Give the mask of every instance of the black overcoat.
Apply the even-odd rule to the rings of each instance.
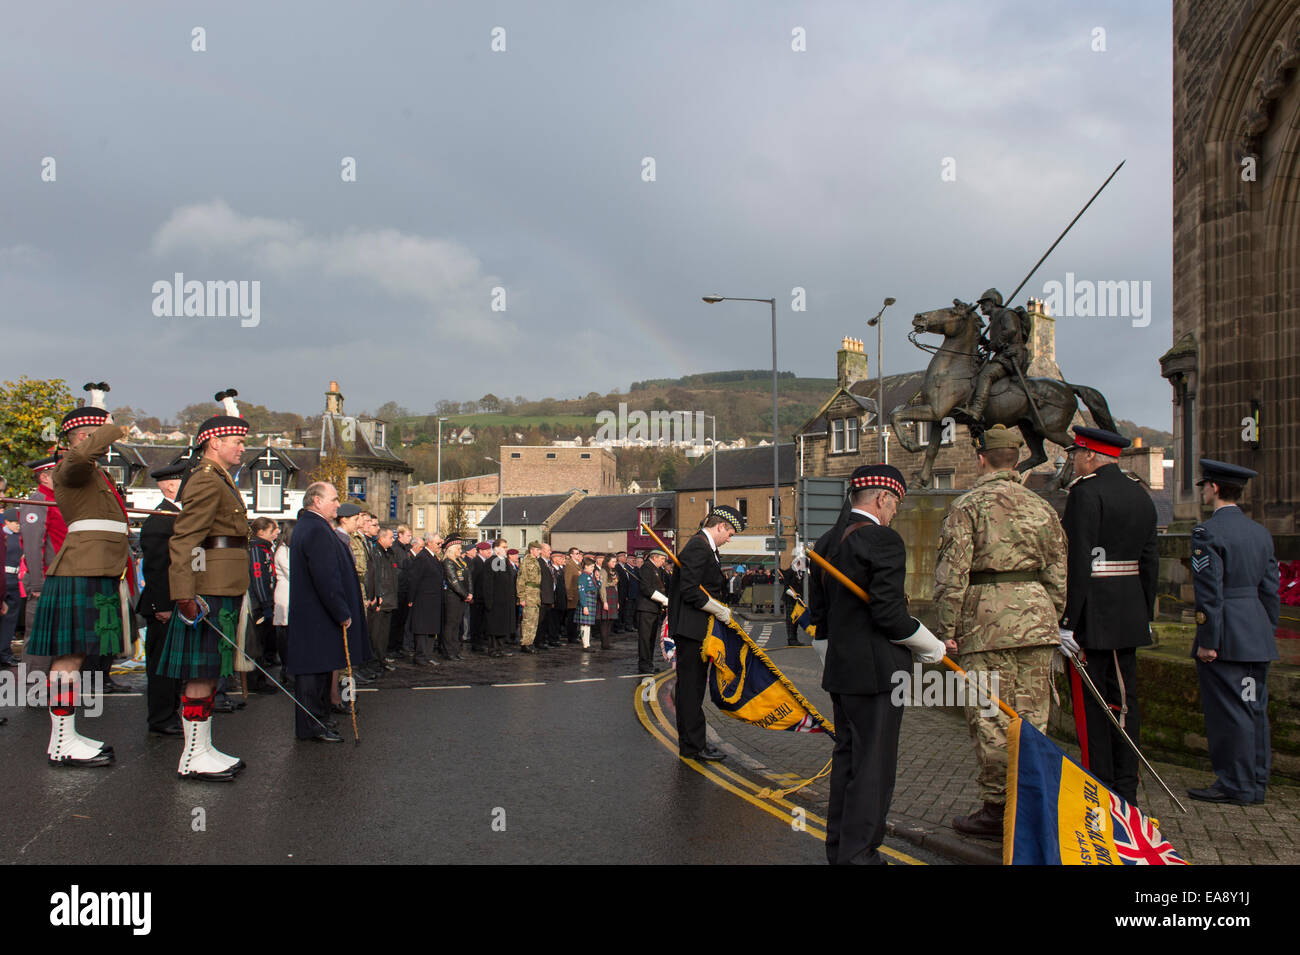
[[[409,616],[412,633],[420,635],[433,635],[441,632],[443,614],[444,570],[442,561],[425,548],[411,562],[408,577],[410,609]]]
[[[349,545],[343,541],[328,520],[312,511],[303,508],[299,513],[290,544],[290,581],[287,670],[292,675],[322,673],[346,668],[346,660],[342,638],[341,623],[351,618],[347,639],[353,668],[372,658],[359,583]]]

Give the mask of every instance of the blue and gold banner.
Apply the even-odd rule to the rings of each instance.
[[[1018,718],[1008,727],[1008,800],[1005,814],[1003,864],[1052,865],[1187,865],[1161,833],[1157,822],[1109,790],[1030,724]]]
[[[806,631],[812,639],[816,637],[816,626],[812,624],[810,611],[800,598],[792,596],[792,605],[788,614],[789,620],[798,627]]]
[[[712,701],[719,710],[737,719],[767,729],[801,732],[824,732],[834,737],[834,728],[776,667],[764,652],[735,623],[725,627],[711,618],[708,632],[703,642],[702,656],[713,664],[709,669],[708,685]]]

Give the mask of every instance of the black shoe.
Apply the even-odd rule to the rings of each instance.
[[[214,781],[225,782],[233,781],[237,771],[233,766],[231,769],[204,773],[190,773],[186,774],[178,771],[177,776],[184,781],[204,782]]]
[[[526,654],[536,654],[538,651],[531,645],[525,645],[520,647],[520,652]]]
[[[325,743],[339,743],[344,741],[344,738],[338,733],[331,729],[328,729],[320,733],[307,739],[311,741]]]
[[[1243,799],[1232,795],[1214,786],[1202,789],[1188,789],[1187,794],[1193,799],[1206,802],[1242,806],[1254,804],[1256,800],[1250,799]]]
[[[342,704],[337,704],[331,703],[328,713],[329,712],[333,714],[348,715],[352,712],[349,706]]]
[[[358,671],[354,671],[353,678],[358,684],[368,684],[374,682],[374,678]]]
[[[15,667],[19,666],[19,661],[11,655],[6,655],[4,656],[0,656],[0,667]]]
[[[684,758],[693,759],[701,761],[722,761],[726,759],[726,755],[720,751],[713,747],[708,747],[704,750],[697,753],[678,752]]]
[[[85,759],[79,759],[67,758],[60,760],[48,758],[49,764],[56,767],[81,768],[88,767],[102,767],[110,765],[115,757],[111,750],[100,750],[96,756]]]
[[[339,722],[336,720],[328,719],[324,722],[326,727],[331,730],[337,731],[339,728]]]
[[[112,694],[132,692],[130,687],[116,682],[109,678],[107,678],[104,685],[103,692]]]
[[[179,736],[183,735],[183,727],[178,723],[173,723],[160,726],[149,726],[148,733],[149,736],[163,737],[168,736]]]
[[[212,711],[216,713],[233,713],[236,709],[235,703],[229,700],[224,700],[213,703]]]

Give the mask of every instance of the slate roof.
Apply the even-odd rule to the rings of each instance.
[[[496,503],[478,523],[479,527],[539,525],[545,522],[570,496],[569,494],[550,494],[507,497]],[[505,522],[499,517],[499,508],[504,504]],[[528,516],[524,518],[525,511]]]
[[[552,532],[626,531],[639,528],[639,515],[641,507],[672,508],[674,494],[657,494],[648,500],[657,501],[666,498],[668,503],[649,504],[644,494],[622,494],[618,495],[590,495],[578,501],[552,528]]]
[[[376,446],[371,443],[358,419],[354,419],[354,426],[350,429],[352,436],[351,441],[343,438],[343,422],[348,419],[344,416],[325,414],[322,420],[321,453],[326,454],[336,450],[350,463],[408,472],[413,472],[414,468],[386,447]]]
[[[919,370],[884,377],[884,404],[887,412],[900,405],[907,404],[923,385],[925,372]],[[868,415],[865,426],[875,427],[876,399],[878,392],[878,379],[871,378],[857,381],[848,389],[850,395]],[[826,415],[821,414],[808,421],[797,433],[807,435],[827,433],[828,426]]]
[[[773,450],[769,446],[717,451],[717,488],[741,488],[771,486],[773,479]],[[676,491],[711,490],[713,486],[713,454],[702,457],[696,466],[677,482]],[[797,472],[796,448],[794,444],[781,444],[779,448],[779,483],[784,486],[794,484]]]

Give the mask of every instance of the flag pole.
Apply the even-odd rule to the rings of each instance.
[[[832,740],[836,740],[833,723],[825,719],[811,702],[806,699],[758,645],[733,618],[727,625],[741,637],[750,651],[769,667],[780,683],[794,698],[819,724]],[[651,528],[641,521],[641,526],[644,530],[674,562],[680,568],[680,561]],[[708,597],[712,597],[701,584],[700,589]]]
[[[863,589],[810,547],[806,552],[821,568],[831,575],[848,590],[866,603],[870,603],[870,597]],[[980,687],[967,671],[954,662],[945,654],[941,662],[950,669],[961,675],[964,679],[976,692],[977,696],[988,691]],[[996,702],[1000,710],[1011,719],[1021,719],[1020,715],[999,698],[990,694],[991,698]]]

